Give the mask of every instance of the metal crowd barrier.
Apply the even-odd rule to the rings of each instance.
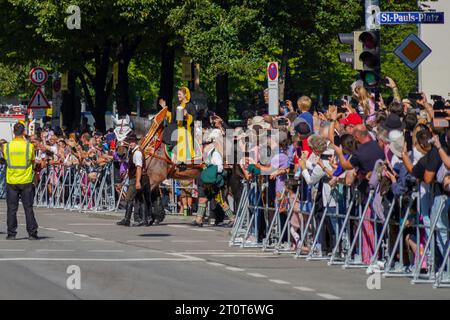
[[[450,230],[448,224],[444,227],[439,226],[449,213],[444,210],[450,199],[444,195],[439,206],[433,206],[429,226],[421,222],[420,202],[421,198],[420,189],[416,186],[404,196],[396,196],[380,210],[374,210],[375,195],[380,192],[380,185],[369,189],[363,194],[356,187],[336,186],[331,190],[331,194],[322,210],[316,210],[316,202],[323,199],[312,199],[312,207],[307,213],[308,219],[303,218],[303,181],[299,181],[294,197],[290,196],[285,188],[280,199],[275,203],[275,207],[269,207],[267,187],[268,183],[266,177],[243,182],[244,187],[236,213],[236,220],[231,232],[229,245],[244,248],[259,248],[264,252],[272,252],[276,255],[289,254],[296,258],[303,258],[308,261],[317,260],[325,260],[329,266],[339,265],[343,268],[364,268],[368,274],[378,272],[385,278],[394,277],[411,277],[411,283],[430,283],[435,288],[450,287]],[[329,241],[331,251],[327,256],[323,256],[321,250],[316,250],[325,238],[326,226],[331,226]],[[300,225],[296,240],[292,234],[291,218],[297,214]],[[285,223],[281,219],[280,202],[288,199]],[[406,250],[406,241],[415,242],[415,250]],[[265,237],[260,237],[261,223],[265,223]],[[423,232],[429,233],[425,243],[420,244]],[[336,210],[329,210],[332,197],[336,206]],[[404,254],[409,251],[409,263],[405,264]],[[444,231],[447,235],[446,243],[439,237]],[[338,187],[343,191],[344,199],[339,198]],[[270,221],[268,215],[270,211],[276,212]],[[300,204],[300,211],[294,210],[296,202]],[[409,236],[405,236],[408,227]],[[363,247],[364,240],[368,248]]]
[[[38,181],[35,187],[35,195],[34,202],[37,207],[58,208],[71,211],[88,212],[110,212],[116,210],[116,195],[114,183],[114,166],[112,161],[102,166],[96,167],[92,172],[96,172],[96,176],[89,175],[90,168],[83,166],[48,165],[38,173]]]

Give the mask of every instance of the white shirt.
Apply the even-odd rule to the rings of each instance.
[[[132,154],[133,152],[133,162],[137,168],[138,166],[142,168],[143,166],[143,156],[141,151],[137,149],[140,147],[138,146],[137,146],[133,149]]]
[[[213,148],[213,149],[208,152],[206,159],[206,164],[211,165],[216,165],[218,168],[218,173],[222,173],[223,169],[223,159],[221,154]]]

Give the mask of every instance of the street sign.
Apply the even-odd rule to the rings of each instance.
[[[279,94],[278,71],[278,63],[276,62],[269,62],[268,64],[267,71],[268,79],[269,101],[269,115],[278,115],[279,111]]]
[[[410,24],[444,24],[444,12],[381,12],[378,16],[378,23],[381,25]]]
[[[38,88],[33,95],[28,105],[28,109],[44,109],[51,108],[47,99],[40,88]]]
[[[44,85],[47,81],[48,77],[46,70],[40,67],[36,67],[32,69],[29,74],[29,77],[33,84],[37,85],[35,86],[40,86]]]
[[[410,69],[415,70],[420,64],[432,51],[419,37],[414,34],[410,34],[394,51],[394,52]]]

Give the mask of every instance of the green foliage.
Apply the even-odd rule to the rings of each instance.
[[[161,63],[161,38],[167,38],[177,49],[174,86],[182,85],[180,56],[187,54],[201,66],[201,87],[208,94],[210,104],[214,105],[216,74],[229,74],[230,118],[238,118],[243,109],[253,109],[260,101],[262,91],[266,86],[266,67],[268,61],[287,61],[286,98],[294,99],[303,93],[317,99],[321,96],[332,98],[348,92],[348,88],[356,73],[348,66],[339,62],[338,53],[349,49],[338,43],[337,33],[355,31],[363,26],[363,0],[216,0],[115,0],[103,1],[81,0],[0,0],[0,61],[0,96],[23,94],[30,95],[33,88],[26,79],[30,66],[39,64],[62,71],[70,68],[85,74],[91,95],[95,94],[92,78],[99,71],[98,50],[107,43],[112,47],[108,58],[109,78],[119,43],[125,39],[131,42],[140,38],[139,46],[132,56],[128,70],[130,99],[134,105],[136,95],[143,97],[145,109],[153,106],[158,95]],[[383,59],[383,74],[391,76],[397,83],[403,95],[415,89],[417,74],[406,67],[392,52],[409,33],[416,32],[416,26],[382,26]],[[81,12],[81,30],[68,30],[65,23],[66,9],[71,4],[80,6]],[[416,0],[405,0],[401,1],[381,0],[383,11],[417,10]]]

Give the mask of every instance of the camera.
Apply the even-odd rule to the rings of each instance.
[[[422,94],[417,92],[411,92],[408,94],[408,98],[410,99],[417,100],[422,99]]]
[[[279,119],[278,120],[278,126],[286,126],[287,124],[287,119],[285,118],[281,118]]]
[[[441,96],[437,95],[432,95],[430,96],[431,100],[438,101],[442,101],[443,99]]]

